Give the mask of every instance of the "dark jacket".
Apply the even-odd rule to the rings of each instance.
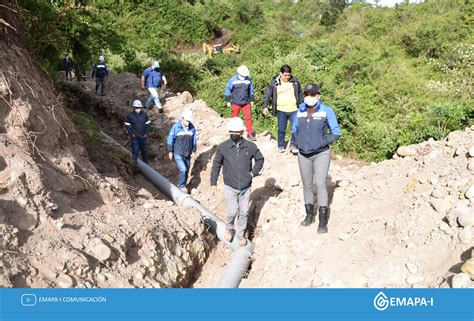
[[[97,78],[102,79],[106,77],[104,76],[108,76],[108,72],[107,67],[105,63],[100,63],[100,62],[98,63],[93,65],[93,68],[91,77],[94,78],[94,77]]]
[[[196,151],[196,130],[193,124],[189,123],[187,131],[182,126],[181,120],[177,121],[171,129],[167,139],[167,143],[168,151],[180,155],[184,157],[189,157],[192,153]]]
[[[151,130],[151,120],[149,120],[149,117],[146,112],[142,111],[140,113],[130,112],[127,117],[127,121],[125,121],[125,127],[128,132],[132,137],[132,138],[137,137],[143,138],[146,134],[147,136]]]
[[[241,190],[250,187],[252,182],[252,178],[259,175],[264,163],[264,158],[258,147],[254,143],[242,138],[239,149],[236,147],[232,140],[229,139],[219,145],[214,158],[211,173],[211,186],[216,186],[221,167],[223,167],[223,174],[224,184],[233,188]]]
[[[281,85],[280,75],[277,75],[272,79],[267,88],[264,94],[263,108],[268,108],[269,102],[271,99],[272,103],[272,114],[275,116],[277,113],[277,86]],[[303,102],[303,95],[300,84],[296,77],[292,76],[289,81],[293,84],[295,96],[298,106]]]
[[[238,75],[234,75],[229,80],[224,93],[225,98],[227,103],[231,101],[231,94],[232,96],[232,103],[238,105],[246,105],[253,102],[254,96],[254,87],[252,81],[249,77],[245,77],[245,79],[241,80],[238,77]]]
[[[69,70],[68,71],[73,69],[73,63],[72,59],[68,57],[67,59],[66,56],[63,60],[63,63],[65,70]]]
[[[293,122],[292,130],[293,140],[300,153],[304,155],[309,155],[316,154],[329,149],[329,144],[330,144],[340,138],[340,130],[335,113],[331,107],[327,106],[319,102],[318,103],[314,112],[309,118],[305,102],[301,104],[297,112],[296,121]],[[331,133],[328,137],[327,133],[328,127]]]

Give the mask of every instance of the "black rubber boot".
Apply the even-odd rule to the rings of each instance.
[[[306,213],[306,217],[305,218],[301,223],[302,226],[308,226],[313,223],[315,222],[314,208],[312,204],[305,204]]]
[[[329,209],[326,205],[325,207],[319,207],[319,221],[318,232],[319,234],[323,234],[328,232],[328,228],[327,226],[329,218]]]

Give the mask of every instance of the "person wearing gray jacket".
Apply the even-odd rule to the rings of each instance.
[[[215,194],[218,177],[221,169],[223,166],[224,191],[227,204],[226,229],[225,237],[230,243],[233,238],[234,222],[237,220],[235,231],[239,245],[242,246],[246,245],[247,241],[244,235],[247,224],[248,213],[250,201],[252,178],[259,175],[264,163],[264,157],[258,148],[255,143],[247,140],[242,137],[245,127],[242,120],[238,117],[234,117],[230,121],[228,126],[230,139],[225,141],[218,146],[216,152],[213,162],[210,181],[212,190],[212,194]]]

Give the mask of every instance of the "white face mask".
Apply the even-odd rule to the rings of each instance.
[[[312,107],[316,105],[318,103],[319,99],[317,97],[307,96],[304,99],[304,103],[308,106]]]
[[[141,109],[142,108],[138,109],[140,108],[136,108],[135,110],[134,108],[135,113],[140,113]]]
[[[238,74],[239,75],[237,75],[239,80],[243,80],[246,78],[242,76]]]

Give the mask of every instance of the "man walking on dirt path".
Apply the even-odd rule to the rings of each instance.
[[[150,95],[145,103],[145,107],[150,110],[150,107],[153,102],[158,110],[161,114],[164,110],[161,104],[159,94],[159,90],[162,85],[167,85],[167,81],[165,75],[161,69],[158,61],[154,61],[152,65],[152,69],[149,68],[145,69],[142,77],[141,86],[143,90],[148,90]]]
[[[268,109],[269,101],[272,100],[272,115],[277,116],[278,130],[278,150],[281,154],[285,152],[285,137],[288,121],[290,122],[290,127],[294,123],[298,107],[303,101],[301,86],[298,80],[292,75],[292,71],[290,65],[283,65],[280,69],[280,74],[274,77],[269,84],[264,94],[263,109],[263,115],[268,116]],[[292,153],[297,155],[298,151],[292,139],[290,139],[289,146]]]
[[[63,60],[63,63],[66,77],[66,81],[68,80],[72,81],[72,75],[73,65],[73,61],[69,57],[67,54]]]
[[[196,151],[196,130],[193,124],[191,123],[192,119],[192,110],[187,109],[182,113],[182,117],[174,124],[169,133],[167,141],[168,155],[169,160],[172,161],[174,157],[176,163],[179,171],[179,175],[177,187],[181,189],[183,192],[187,193],[186,184],[190,168],[191,158],[191,154]]]
[[[137,166],[138,154],[140,150],[143,162],[148,163],[147,150],[147,137],[151,130],[151,121],[149,117],[145,111],[143,111],[143,106],[140,100],[134,100],[132,106],[134,109],[134,111],[129,113],[125,122],[125,127],[131,138],[131,143],[133,159],[133,163],[135,167]]]
[[[241,109],[243,111],[246,120],[247,136],[250,140],[255,141],[255,132],[252,127],[251,109],[254,104],[254,87],[249,75],[249,70],[246,65],[242,65],[237,68],[237,74],[231,77],[226,87],[224,94],[227,106],[232,108],[232,117],[238,117]],[[232,95],[232,101],[230,100]]]
[[[227,209],[225,239],[231,243],[233,237],[234,224],[237,219],[235,231],[239,245],[244,246],[248,243],[244,235],[247,224],[252,178],[259,175],[264,163],[264,158],[256,144],[243,138],[242,136],[245,129],[243,122],[239,117],[234,117],[228,122],[228,127],[230,138],[218,146],[216,152],[213,162],[210,181],[212,194],[215,195],[218,177],[220,173],[221,167],[223,167],[224,192],[227,203]]]
[[[101,96],[105,96],[105,77],[108,77],[108,73],[107,66],[106,67],[104,56],[101,55],[99,58],[99,62],[98,63],[93,65],[92,76],[90,77],[95,78],[96,82],[95,90],[96,94],[100,86],[101,91],[100,92]]]

